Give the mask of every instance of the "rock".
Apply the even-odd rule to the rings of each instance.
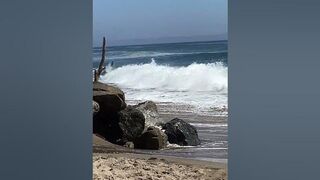
[[[152,101],[146,101],[141,103],[140,103],[137,105],[133,106],[133,107],[138,109],[141,110],[147,110],[149,111],[158,113],[157,107],[155,103]]]
[[[129,149],[134,149],[134,143],[132,142],[126,142],[124,145],[124,147],[131,148]]]
[[[176,118],[166,123],[163,127],[164,131],[165,129],[165,133],[168,137],[168,141],[171,143],[176,144],[183,146],[195,146],[200,144],[200,140],[198,137],[197,131],[195,127],[184,121],[180,119]]]
[[[135,108],[141,111],[144,115],[146,122],[146,127],[153,126],[163,121],[160,118],[157,108],[156,104],[152,101],[146,101],[141,103],[137,104],[139,105],[132,106]]]
[[[152,126],[150,127],[148,127],[146,131],[135,141],[135,148],[143,149],[147,149],[156,150],[161,149],[165,147],[167,143],[167,137],[165,133],[161,131],[162,130],[156,127]]]
[[[110,113],[98,113],[94,118],[93,123],[93,127],[94,133],[98,134],[102,136],[110,142],[117,144],[122,145],[129,141],[133,141],[141,135],[145,127],[145,119],[143,113],[138,110],[130,106],[118,112]]]
[[[95,112],[94,108],[93,124],[93,133],[99,134],[107,139],[108,136],[111,142],[116,141],[120,135],[119,134],[118,116],[118,112],[126,107],[124,94],[121,89],[113,86],[104,84],[99,82],[93,82],[93,105],[95,101],[99,107],[99,111]],[[113,132],[116,135],[112,135]],[[95,109],[95,104],[94,107]]]
[[[125,96],[122,90],[114,86],[109,85],[101,83],[102,82],[94,82],[93,85],[93,100],[97,102],[100,106],[100,111],[103,112],[117,112],[125,108],[126,106],[125,100]]]
[[[115,143],[120,139],[121,139],[121,130],[119,126],[118,113],[116,112],[103,113],[99,112],[93,118],[93,133],[99,135],[103,137],[110,142]]]
[[[129,141],[133,141],[142,134],[143,131],[145,127],[145,120],[144,116],[142,112],[130,106],[129,105],[126,109],[122,110],[118,113],[119,115],[119,127],[121,128],[122,134],[122,139],[124,142]]]
[[[93,105],[93,115],[96,115],[99,111],[100,108],[98,103],[94,101],[92,101]]]

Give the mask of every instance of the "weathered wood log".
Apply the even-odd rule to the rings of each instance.
[[[102,53],[102,55],[100,63],[98,67],[98,69],[94,70],[94,81],[96,82],[98,81],[101,74],[102,74],[106,67],[104,66],[105,60],[106,41],[105,37],[103,37]]]

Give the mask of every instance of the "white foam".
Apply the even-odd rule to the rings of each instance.
[[[173,67],[162,65],[157,65],[153,59],[152,62],[148,64],[142,64],[128,65],[117,68],[108,72],[108,74],[102,78],[103,81],[111,83],[115,83],[122,87],[136,89],[154,89],[170,91],[208,91],[218,93],[227,93],[227,89],[228,85],[227,80],[227,67],[220,63],[216,63],[202,64],[194,63],[188,66],[184,67]]]
[[[212,124],[198,123],[191,123],[191,125],[198,127],[212,128],[219,127],[227,127],[229,126],[225,123],[220,123]]]
[[[205,111],[215,111],[213,108],[227,106],[228,81],[228,68],[221,63],[210,63],[206,64],[198,63],[194,63],[188,66],[175,67],[164,65],[159,65],[153,60],[147,64],[140,64],[128,65],[113,69],[107,68],[107,74],[101,77],[102,82],[117,84],[126,94],[126,100],[139,100],[144,101],[149,100],[157,102],[171,102],[179,104],[184,104],[191,105],[191,111],[198,111],[202,113]]]

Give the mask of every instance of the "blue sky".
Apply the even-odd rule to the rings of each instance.
[[[183,41],[189,41],[223,39],[227,39],[227,0],[93,0],[93,46],[101,45],[101,40],[103,36],[107,36],[108,44],[111,45],[135,44]]]

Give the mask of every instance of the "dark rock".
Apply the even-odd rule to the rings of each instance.
[[[121,130],[119,126],[119,116],[117,112],[102,113],[100,112],[93,117],[93,133],[96,134],[97,134],[103,137],[110,142],[115,143],[121,139]]]
[[[129,141],[133,141],[142,134],[145,127],[145,119],[143,113],[138,110],[130,106],[118,112],[108,113],[99,113],[94,117],[93,122],[93,127],[94,133],[98,134],[102,136],[110,142],[122,145]]]
[[[129,105],[126,109],[122,110],[118,113],[119,115],[119,126],[121,129],[123,133],[123,141],[132,141],[134,140],[141,135],[145,127],[145,120],[144,116],[142,112],[130,106]]]
[[[138,105],[132,106],[135,108],[141,111],[144,115],[146,122],[146,127],[153,126],[161,122],[162,120],[160,118],[157,108],[156,104],[152,101],[147,101],[140,103]]]
[[[156,150],[161,149],[165,147],[167,143],[167,138],[166,134],[159,129],[159,128],[150,126],[152,127],[148,127],[148,129],[135,141],[135,148],[144,149],[149,149]]]
[[[200,144],[200,140],[199,140],[196,128],[188,123],[180,119],[176,118],[166,123],[163,127],[164,131],[165,129],[165,133],[168,137],[168,141],[171,143],[176,144],[183,146],[195,146]]]
[[[93,85],[93,100],[97,102],[100,106],[100,111],[103,112],[117,112],[125,108],[126,106],[125,100],[125,96],[122,90],[114,86],[109,85],[98,82],[94,82]]]
[[[94,109],[93,124],[93,132],[102,136],[111,141],[109,142],[117,141],[121,135],[119,133],[120,128],[118,122],[118,111],[123,110],[126,105],[124,102],[124,93],[119,88],[109,85],[104,84],[99,82],[93,82],[93,99],[99,106],[99,111],[96,113]]]

